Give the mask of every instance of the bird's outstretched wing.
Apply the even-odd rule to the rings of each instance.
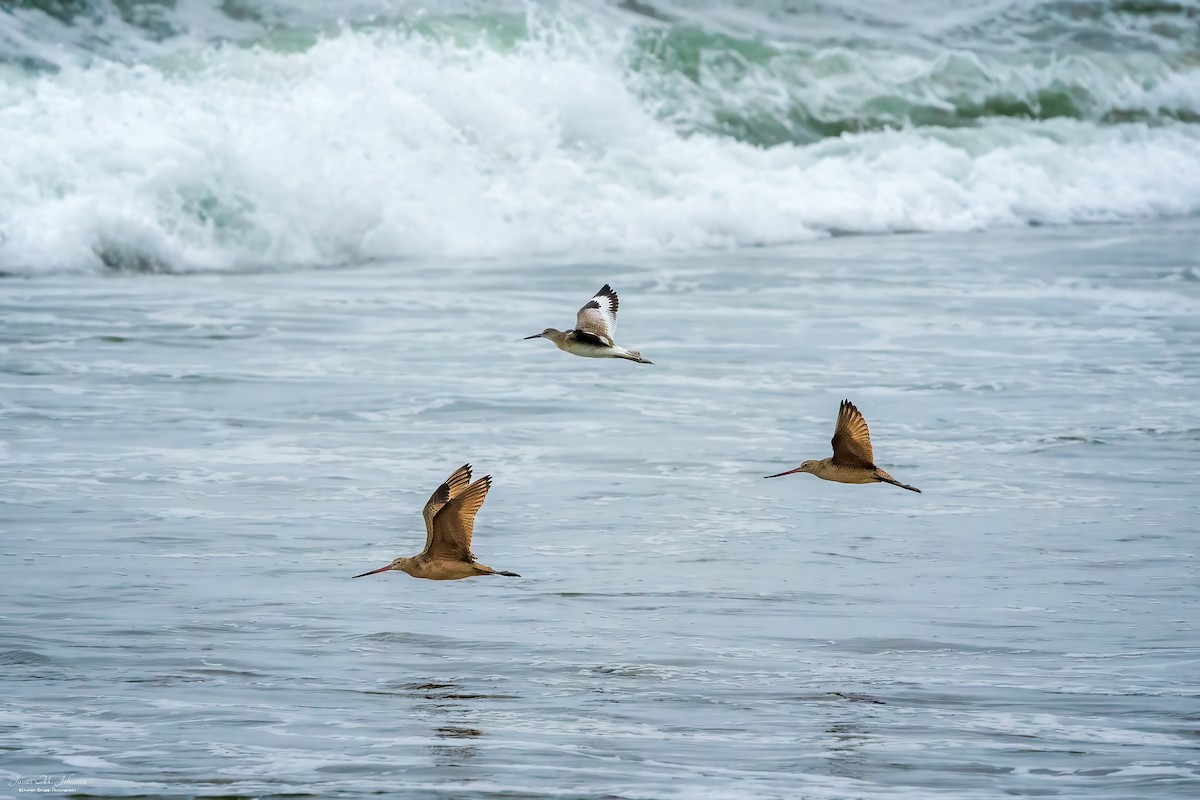
[[[604,345],[612,347],[614,343],[613,335],[615,330],[617,312],[619,303],[617,295],[607,283],[577,312],[576,332],[600,341]]]
[[[867,423],[856,407],[848,400],[843,400],[840,407],[834,434],[831,441],[833,452],[833,463],[837,465],[869,467],[874,467],[872,447]]]
[[[457,561],[473,561],[471,550],[474,519],[485,499],[492,483],[490,474],[478,480],[449,501],[434,517],[432,540],[424,555],[433,560],[445,559]]]
[[[451,500],[458,495],[471,483],[471,465],[468,463],[459,468],[446,479],[431,495],[422,512],[425,523],[427,534],[425,548],[427,552],[433,539],[433,521],[438,512]]]

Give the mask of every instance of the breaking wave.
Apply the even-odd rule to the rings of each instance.
[[[431,14],[405,2],[340,4],[334,19],[321,3],[24,3],[0,12],[0,272],[119,269],[158,271],[276,269],[412,257],[480,257],[768,245],[842,233],[960,230],[1005,225],[1135,220],[1194,214],[1200,206],[1200,5],[1184,3],[996,4],[941,0],[881,18],[870,5],[788,15],[769,2],[730,12],[720,3],[568,3],[510,6],[462,4]]]

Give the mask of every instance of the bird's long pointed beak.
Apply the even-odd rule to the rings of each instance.
[[[543,334],[539,333],[531,336],[524,337],[525,340],[533,339],[538,338],[543,338]]]
[[[355,576],[351,576],[354,578],[358,578],[386,571],[392,568],[391,564],[385,566],[378,569],[366,572]]]
[[[772,478],[779,477],[800,472],[802,471],[802,467],[798,467],[791,470],[776,474],[772,475],[764,476],[764,478]]]

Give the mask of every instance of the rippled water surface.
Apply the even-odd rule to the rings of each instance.
[[[787,249],[589,261],[390,262],[323,272],[188,275],[88,274],[5,279],[0,287],[0,439],[2,795],[30,776],[75,774],[79,795],[186,796],[709,798],[1195,797],[1200,790],[1200,650],[1196,545],[1200,432],[1200,224],[1192,223],[831,239]],[[421,549],[420,507],[436,484],[465,460],[496,481],[477,521],[475,551],[483,563],[524,576],[435,583],[392,574],[351,581],[350,576]],[[878,464],[925,493],[762,476],[826,454],[837,403],[851,397],[870,421]],[[620,340],[656,365],[576,359],[523,335],[572,322],[574,310],[606,280],[621,292]]]

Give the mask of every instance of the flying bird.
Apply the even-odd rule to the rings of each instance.
[[[448,477],[431,495],[422,512],[425,523],[427,536],[424,550],[418,556],[397,558],[385,566],[352,577],[357,578],[392,570],[401,571],[413,577],[435,580],[454,580],[481,575],[499,575],[521,577],[516,573],[496,570],[476,562],[471,550],[474,519],[485,499],[491,484],[490,475],[471,483],[471,464],[465,464]]]
[[[621,358],[644,364],[653,364],[650,360],[643,359],[639,352],[628,350],[615,344],[613,337],[619,303],[617,293],[606,283],[578,312],[575,329],[563,332],[553,328],[547,328],[541,333],[526,337],[526,339],[545,338],[550,340],[560,349],[578,356],[593,358]]]
[[[825,459],[804,461],[798,468],[765,477],[772,478],[795,473],[811,473],[821,479],[844,483],[857,484],[885,482],[920,494],[921,489],[901,483],[874,464],[872,448],[867,423],[856,407],[848,400],[842,400],[832,440],[833,456]]]

